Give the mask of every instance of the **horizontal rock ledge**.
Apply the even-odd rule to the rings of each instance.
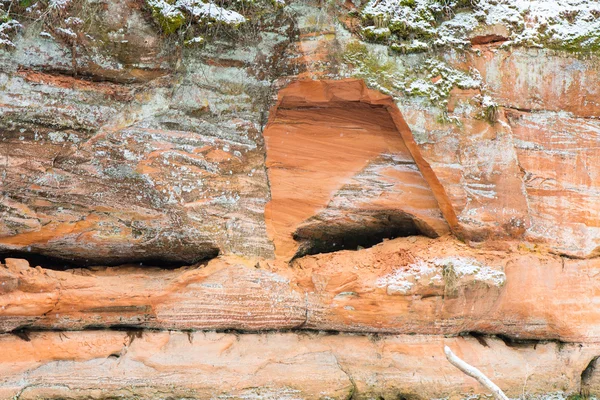
[[[511,397],[518,397],[525,390],[530,396],[554,392],[579,393],[582,373],[600,352],[600,344],[567,344],[548,343],[512,348],[499,339],[476,339],[471,337],[449,338],[438,336],[386,336],[376,340],[366,336],[280,333],[262,334],[247,334],[146,332],[139,334],[111,331],[81,331],[68,333],[46,332],[31,333],[28,342],[14,335],[0,335],[0,397],[26,399],[47,398],[90,399],[121,397],[156,398],[167,395],[171,398],[284,398],[311,399],[434,398],[486,394],[485,389],[474,380],[455,368],[444,358],[443,347],[448,346],[460,357],[481,370]],[[599,388],[588,388],[592,395]]]
[[[254,331],[300,329],[407,334],[431,334],[456,335],[467,332],[504,335],[515,338],[588,342],[600,341],[600,308],[588,306],[600,302],[600,259],[582,260],[565,259],[511,243],[496,243],[496,248],[475,249],[449,237],[434,240],[422,237],[410,237],[387,241],[368,249],[310,256],[295,260],[292,264],[271,260],[221,256],[205,265],[168,270],[130,266],[59,271],[30,267],[25,260],[9,259],[0,268],[0,329],[5,333],[19,328],[72,330],[121,326],[183,330],[227,330]]]

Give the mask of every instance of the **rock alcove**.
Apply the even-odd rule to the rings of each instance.
[[[421,156],[409,128],[391,97],[367,88],[362,80],[322,80],[318,81],[297,81],[281,90],[264,132],[271,197],[265,212],[268,233],[275,246],[276,256],[288,259],[304,255],[371,246],[387,238],[420,234],[430,237],[438,237],[456,228],[456,219],[445,192],[428,164]]]

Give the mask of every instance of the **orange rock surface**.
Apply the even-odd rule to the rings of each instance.
[[[369,235],[389,237],[419,233],[434,237],[448,233],[448,227],[438,203],[446,201],[444,191],[431,174],[423,174],[420,168],[428,169],[428,165],[417,155],[418,163],[413,154],[419,151],[413,143],[406,143],[404,138],[411,135],[391,99],[366,88],[360,80],[341,81],[297,82],[282,90],[264,133],[267,151],[267,165],[272,197],[265,211],[268,231],[274,243],[276,255],[289,259],[298,253],[298,241],[311,240],[319,242],[332,241],[329,246],[334,249],[357,246],[356,237]],[[434,182],[437,192],[432,191],[428,178]],[[300,249],[300,254],[311,253],[310,249]]]
[[[236,7],[248,20],[233,29],[197,20],[170,36],[147,1],[61,2],[65,7],[22,22],[18,32],[0,32],[0,44],[10,37],[16,48],[0,47],[0,399],[198,398],[203,399],[484,399],[488,391],[445,361],[444,345],[488,376],[511,397],[600,396],[600,183],[598,55],[532,48],[513,42],[515,31],[503,25],[480,25],[456,43],[406,49],[410,55],[391,50],[391,42],[367,43],[363,23],[376,24],[370,34],[386,39],[386,18],[362,21],[360,2],[347,1],[341,10],[330,2],[275,1],[265,14],[258,4]],[[58,35],[52,24],[73,24],[76,38]],[[202,46],[178,45],[204,29]],[[456,17],[469,19],[469,10],[460,9]]]
[[[295,260],[291,267],[281,261],[221,257],[202,265],[171,270],[148,269],[133,266],[64,271],[33,268],[24,260],[8,259],[0,271],[0,328],[5,332],[25,327],[40,329],[81,329],[93,327],[130,326],[145,328],[212,330],[232,329],[252,331],[300,328],[333,331],[411,334],[455,335],[470,332],[526,339],[561,340],[571,342],[600,342],[600,310],[582,305],[600,302],[600,260],[571,260],[518,248],[516,243],[500,249],[472,249],[456,240],[409,237],[392,240],[368,249],[310,256]]]
[[[27,341],[12,335],[0,335],[0,345],[5,350],[0,355],[0,397],[27,399],[46,398],[93,399],[111,396],[154,398],[165,396],[191,398],[324,398],[344,399],[350,397],[361,399],[419,396],[427,397],[485,395],[485,389],[446,361],[442,346],[448,345],[461,357],[478,368],[504,388],[509,396],[516,397],[522,393],[524,381],[530,395],[542,395],[560,388],[568,392],[579,388],[582,373],[600,350],[599,344],[581,345],[548,343],[514,347],[498,339],[446,338],[439,336],[392,336],[377,338],[367,336],[281,333],[237,335],[211,332],[203,333],[147,332],[135,335],[119,332],[77,332],[57,333],[37,332],[30,334]]]

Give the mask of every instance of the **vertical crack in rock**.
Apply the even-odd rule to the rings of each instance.
[[[57,289],[58,291],[55,303],[54,304],[51,309],[44,313],[40,318],[42,318],[48,315],[54,311],[58,306],[61,300],[61,298],[63,291],[63,286],[60,278],[55,278],[56,283],[58,284],[58,288]]]
[[[342,367],[336,354],[335,353],[333,347],[330,351],[335,360],[338,367],[341,371],[345,374],[352,386],[351,389],[346,398],[346,400],[352,400],[357,393],[357,386],[354,379],[349,372],[347,372],[345,368]]]

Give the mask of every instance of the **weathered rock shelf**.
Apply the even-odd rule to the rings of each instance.
[[[600,342],[600,309],[586,306],[600,301],[600,260],[575,260],[525,251],[475,250],[449,237],[438,239],[411,237],[387,241],[372,248],[305,257],[294,261],[292,265],[274,260],[220,257],[205,264],[171,270],[152,269],[129,266],[57,271],[30,267],[26,261],[9,258],[1,268],[0,327],[5,332],[21,328],[72,330],[121,326],[160,329],[265,331],[270,330],[305,329],[365,333],[456,335],[468,332],[508,336],[521,339],[558,340],[566,342]],[[451,279],[443,274],[454,273]]]

